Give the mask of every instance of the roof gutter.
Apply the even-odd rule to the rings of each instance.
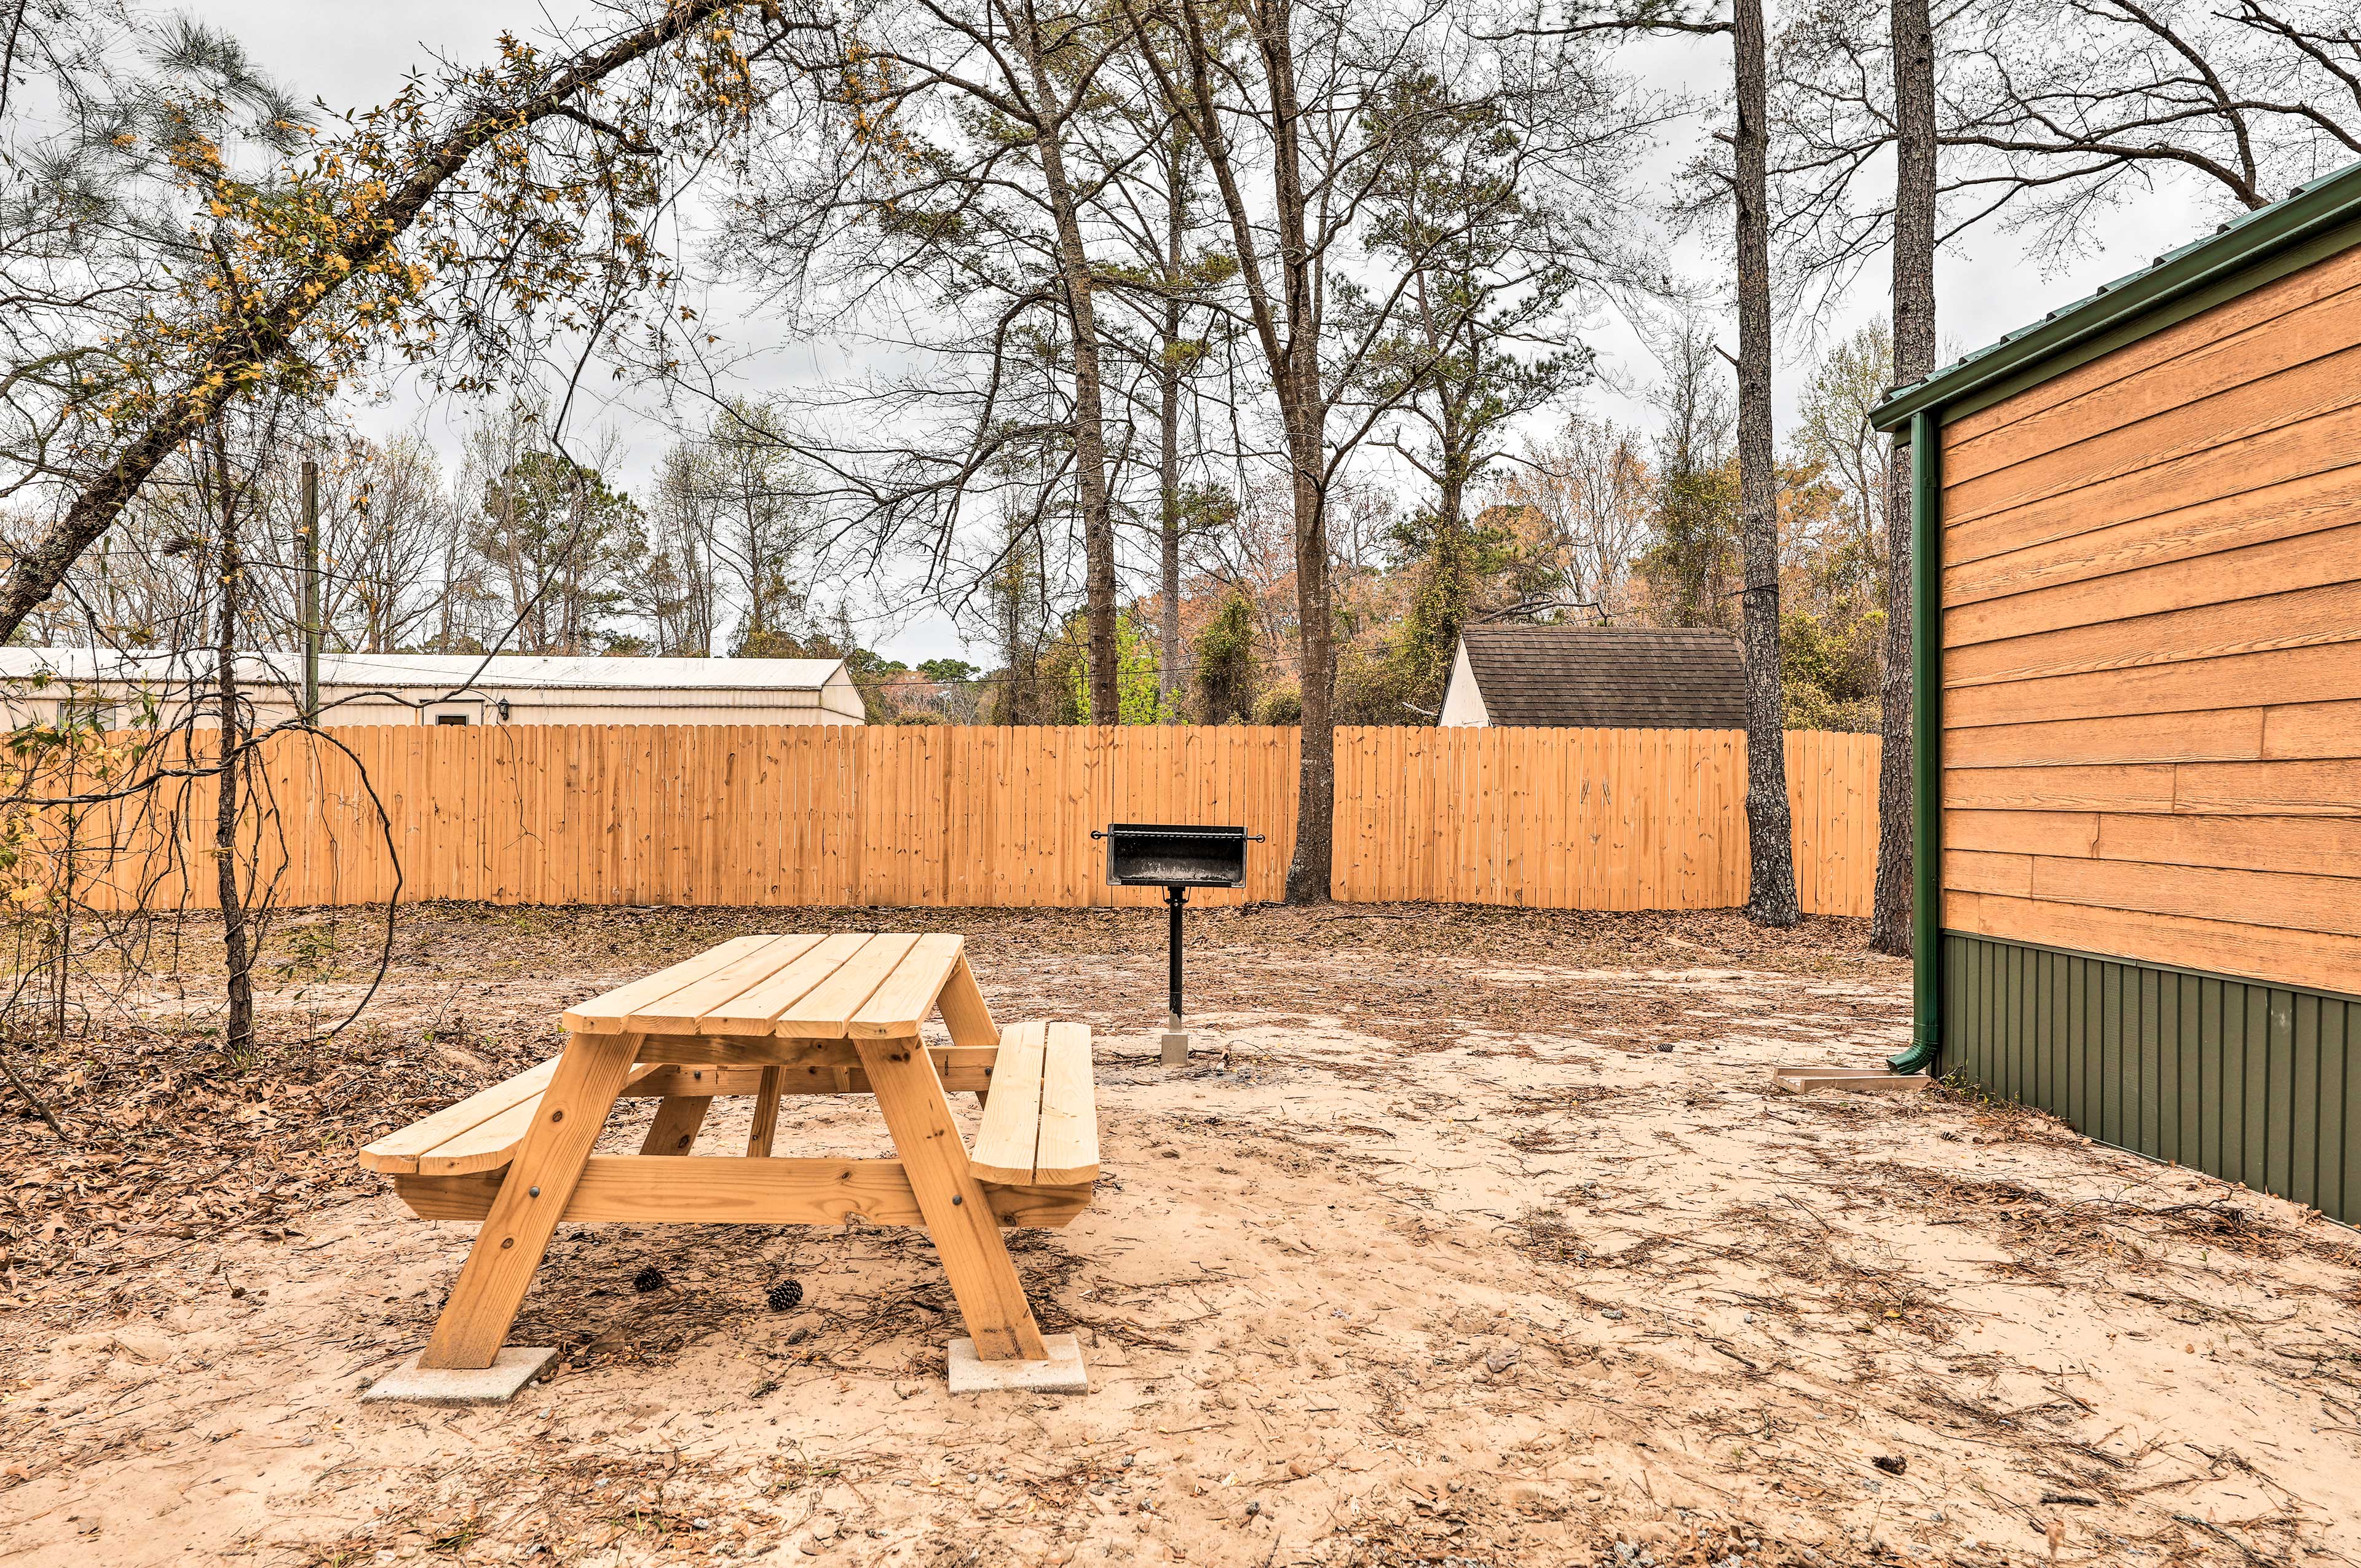
[[[2298,188],[2290,197],[2235,220],[2224,230],[2169,253],[2150,268],[2101,286],[2095,292],[1911,385],[1896,389],[1869,413],[1870,423],[1879,431],[1896,432],[1923,411],[1951,418],[1960,405],[2047,360],[2070,353],[2153,313],[2221,284],[2258,263],[2340,227],[2361,221],[2361,162]]]

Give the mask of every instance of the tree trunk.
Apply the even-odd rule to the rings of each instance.
[[[1330,898],[1334,783],[1333,703],[1334,660],[1334,628],[1321,473],[1321,426],[1303,411],[1306,401],[1316,411],[1318,397],[1315,380],[1308,400],[1299,391],[1297,414],[1290,420],[1290,457],[1294,467],[1295,554],[1301,665],[1301,755],[1296,848],[1285,885],[1285,901],[1292,905],[1325,902]],[[1314,378],[1319,371],[1314,359],[1308,368]]]
[[[237,874],[237,841],[240,724],[239,692],[235,664],[237,598],[243,565],[237,540],[238,489],[230,481],[226,450],[215,432],[214,453],[214,481],[218,484],[220,540],[220,599],[216,642],[217,721],[219,726],[218,793],[214,850],[225,948],[227,1010],[223,1044],[234,1055],[250,1051],[254,1039],[254,1014],[247,926]]]
[[[1116,626],[1116,589],[1114,528],[1106,480],[1101,360],[1092,279],[1072,188],[1064,168],[1060,138],[1063,123],[1044,118],[1057,96],[1040,57],[1038,37],[1028,26],[1023,34],[1034,93],[1035,138],[1057,232],[1061,286],[1073,334],[1074,447],[1085,543],[1085,604],[1088,627],[1091,720],[1095,724],[1120,724]]]
[[[1159,581],[1160,596],[1159,677],[1159,708],[1168,715],[1178,715],[1180,673],[1180,588],[1181,523],[1179,424],[1180,411],[1182,310],[1179,297],[1185,236],[1182,154],[1177,131],[1168,137],[1167,181],[1168,187],[1164,310],[1159,380]]]
[[[1761,925],[1789,927],[1800,918],[1795,888],[1789,799],[1785,776],[1780,631],[1778,522],[1772,402],[1773,354],[1767,201],[1767,81],[1763,0],[1736,0],[1733,12],[1738,126],[1735,140],[1739,329],[1739,445],[1741,530],[1746,581],[1742,598],[1749,769],[1746,801],[1751,858],[1750,918]]]
[[[1204,155],[1228,218],[1254,334],[1261,345],[1281,421],[1290,465],[1301,672],[1301,732],[1295,850],[1284,887],[1289,904],[1325,902],[1330,894],[1334,807],[1333,693],[1334,648],[1324,504],[1326,478],[1325,413],[1319,360],[1321,256],[1312,243],[1308,195],[1301,169],[1301,111],[1291,58],[1291,0],[1267,0],[1245,8],[1268,93],[1272,214],[1281,298],[1275,303],[1266,287],[1263,247],[1246,206],[1211,85],[1218,70],[1196,5],[1185,2],[1175,9],[1189,54],[1189,134]]]
[[[1915,851],[1912,761],[1914,740],[1912,471],[1909,444],[1897,441],[1885,501],[1888,566],[1885,588],[1887,620],[1882,684],[1882,755],[1879,784],[1879,849],[1870,945],[1877,952],[1908,957],[1912,949],[1912,895]],[[1938,352],[1933,269],[1938,180],[1933,44],[1928,0],[1891,0],[1891,27],[1897,129],[1897,176],[1891,293],[1895,384],[1909,385],[1933,371]]]
[[[1442,475],[1438,488],[1437,572],[1448,611],[1446,620],[1435,628],[1443,634],[1428,652],[1434,662],[1426,671],[1436,682],[1431,693],[1439,724],[1442,702],[1473,599],[1474,548],[1465,522],[1466,487],[1472,468],[1473,433],[1463,415],[1464,400],[1447,389],[1439,389],[1437,427]]]
[[[1291,5],[1275,0],[1258,12],[1256,37],[1269,86],[1273,138],[1273,184],[1285,302],[1286,342],[1273,383],[1281,406],[1291,467],[1301,668],[1301,753],[1296,846],[1285,887],[1285,899],[1292,905],[1325,902],[1330,898],[1334,785],[1333,696],[1335,657],[1325,517],[1325,412],[1319,358],[1320,277],[1310,236],[1309,199],[1301,170],[1300,111],[1291,50]]]

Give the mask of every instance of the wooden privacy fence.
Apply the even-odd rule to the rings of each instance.
[[[1334,894],[1357,903],[1408,900],[1616,910],[1730,908],[1746,903],[1751,860],[1744,816],[1747,740],[1742,730],[1360,728],[1338,729]],[[1795,730],[1785,737],[1797,894],[1805,912],[1866,916],[1872,909],[1877,842],[1876,784],[1881,741],[1868,735]]]
[[[1191,894],[1205,905],[1279,899],[1293,848],[1300,736],[1291,727],[1133,728],[386,726],[337,729],[334,745],[291,733],[269,743],[244,830],[247,850],[279,905],[371,904],[400,896],[544,905],[1078,906],[1154,904],[1157,890],[1107,888],[1095,828],[1121,820],[1234,822],[1267,837],[1251,847],[1245,889]],[[1426,900],[1565,908],[1677,909],[1735,906],[1746,900],[1745,738],[1740,731],[1340,729],[1333,894],[1348,901]],[[1876,859],[1876,737],[1796,731],[1786,747],[1800,898],[1806,912],[1867,915]],[[203,781],[180,789],[116,833],[113,863],[81,872],[90,902],[103,907],[203,907],[214,903],[214,792]]]

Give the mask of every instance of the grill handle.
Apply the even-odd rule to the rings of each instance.
[[[1189,837],[1228,838],[1225,833],[1211,829],[1164,829],[1156,836],[1165,838],[1185,838]],[[1101,840],[1109,837],[1106,831],[1093,828],[1089,836],[1094,840]],[[1265,842],[1265,836],[1257,834],[1246,836],[1244,842]]]

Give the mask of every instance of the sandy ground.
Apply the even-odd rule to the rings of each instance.
[[[180,980],[137,992],[138,1022],[95,1002],[87,1043],[19,1059],[53,1088],[79,1141],[64,1149],[28,1115],[1,1122],[0,1563],[46,1564],[481,1563],[1663,1564],[1906,1562],[2313,1564],[2361,1553],[2361,1272],[2353,1234],[2279,1201],[2086,1143],[2055,1122],[1960,1094],[1779,1096],[1773,1064],[1872,1064],[1905,1034],[1907,968],[1859,955],[1860,927],[1829,921],[1769,936],[1731,916],[1552,916],[1423,908],[1211,913],[1195,918],[1191,992],[1211,1052],[1178,1074],[1156,1067],[1161,917],[1151,913],[562,912],[453,907],[411,917],[367,1020],[324,1046],[302,1036],[357,995],[370,951],[366,922],[291,923],[273,938],[269,1044],[234,1062],[206,1035],[203,944],[179,954]],[[357,1391],[422,1343],[470,1239],[466,1226],[414,1221],[350,1148],[551,1051],[558,1006],[741,931],[862,927],[965,929],[996,1013],[1093,1024],[1106,1175],[1090,1212],[1066,1231],[1017,1233],[1016,1254],[1045,1329],[1079,1333],[1093,1376],[1090,1395],[951,1398],[942,1370],[956,1313],[919,1233],[717,1227],[565,1229],[511,1339],[565,1347],[565,1370],[503,1409],[364,1407]],[[788,1104],[779,1152],[890,1153],[871,1107],[813,1098]],[[744,1101],[716,1111],[703,1149],[742,1147]],[[803,1306],[772,1312],[764,1292],[792,1277]],[[642,1102],[609,1134],[634,1148]]]

